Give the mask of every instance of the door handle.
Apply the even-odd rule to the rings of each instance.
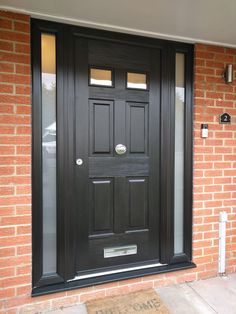
[[[126,146],[122,144],[117,144],[115,148],[116,153],[119,155],[125,154],[127,150]]]
[[[77,160],[76,158],[76,163],[79,167],[80,166],[83,164],[83,160],[79,158]]]

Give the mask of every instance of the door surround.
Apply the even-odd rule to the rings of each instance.
[[[33,106],[33,201],[33,295],[37,295],[57,291],[135,277],[193,267],[196,266],[191,262],[192,230],[192,114],[193,64],[193,45],[181,43],[97,30],[60,24],[33,19],[31,32],[32,52]],[[74,207],[73,192],[69,189],[74,183],[72,176],[73,172],[72,162],[75,157],[70,153],[63,157],[63,146],[69,152],[69,147],[74,139],[69,128],[74,116],[73,110],[69,112],[69,108],[73,108],[73,66],[68,62],[73,56],[73,51],[67,49],[70,45],[71,38],[74,34],[83,38],[90,38],[159,49],[161,53],[162,76],[161,93],[162,108],[161,113],[161,192],[161,228],[160,232],[162,245],[161,252],[161,264],[154,267],[145,267],[121,272],[104,274],[93,278],[87,277],[76,280],[74,264],[74,231],[72,227],[74,220]],[[56,49],[57,55],[57,122],[58,128],[57,140],[58,144],[57,153],[57,269],[55,274],[44,276],[42,268],[42,190],[41,137],[41,90],[40,41],[41,33],[55,34],[57,39]],[[178,51],[185,54],[186,66],[185,71],[186,79],[185,126],[185,150],[184,165],[185,169],[184,180],[185,195],[184,200],[184,250],[183,254],[174,255],[173,187],[174,153],[174,133],[173,126],[174,122],[175,88],[174,76],[175,70],[175,55]],[[68,209],[72,209],[69,216]]]

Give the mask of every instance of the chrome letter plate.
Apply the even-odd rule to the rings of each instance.
[[[130,245],[126,246],[123,246],[107,248],[104,248],[104,258],[116,257],[121,256],[132,255],[137,254],[137,245]]]

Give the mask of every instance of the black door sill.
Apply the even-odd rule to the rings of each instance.
[[[128,271],[120,273],[105,275],[97,277],[83,279],[67,282],[40,287],[33,288],[32,292],[32,296],[39,296],[47,294],[59,292],[69,290],[85,287],[102,284],[114,281],[128,279],[145,276],[162,273],[170,272],[175,271],[192,268],[196,267],[195,263],[189,262],[180,263],[156,267],[143,269]]]

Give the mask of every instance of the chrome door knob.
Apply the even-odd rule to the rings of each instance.
[[[116,153],[119,155],[125,154],[127,150],[126,146],[122,144],[117,144],[115,148]]]
[[[76,158],[76,163],[79,167],[80,166],[83,164],[83,160],[79,158],[77,160]]]

